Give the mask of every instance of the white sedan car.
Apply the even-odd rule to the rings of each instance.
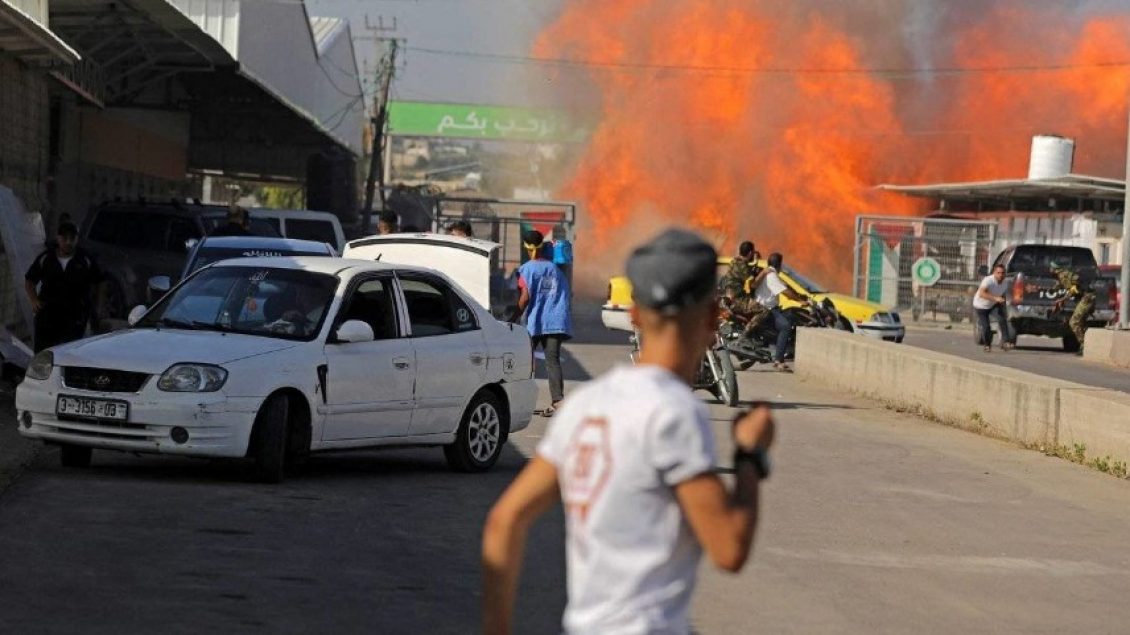
[[[508,434],[529,425],[536,397],[529,338],[523,328],[496,320],[469,293],[442,274],[425,268],[337,258],[291,257],[229,260],[204,268],[173,289],[149,310],[135,309],[129,329],[56,347],[35,356],[17,392],[16,405],[22,435],[60,445],[65,466],[88,466],[93,448],[206,457],[252,457],[263,480],[280,481],[287,464],[308,452],[373,446],[438,445],[455,469],[485,471],[497,461]]]

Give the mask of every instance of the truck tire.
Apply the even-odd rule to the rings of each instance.
[[[1073,333],[1068,333],[1063,336],[1062,341],[1063,349],[1065,352],[1074,353],[1078,352],[1082,348],[1080,343]]]

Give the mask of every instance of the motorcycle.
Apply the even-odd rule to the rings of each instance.
[[[693,390],[706,390],[728,407],[736,407],[739,401],[739,392],[736,373],[732,360],[720,333],[715,333],[715,343],[706,350],[692,386]],[[640,347],[640,339],[638,331],[629,336],[632,349],[629,355],[633,363],[638,363]]]
[[[719,335],[725,349],[737,359],[741,370],[746,370],[758,363],[771,363],[774,359],[774,354],[778,333],[774,320],[769,317],[765,318],[752,332],[747,332],[748,320],[730,310],[729,303],[724,300],[722,314],[719,327]],[[850,330],[850,326],[846,319],[838,312],[830,299],[825,298],[822,302],[809,301],[806,305],[784,309],[794,328],[799,327],[834,328]],[[794,355],[795,334],[790,339],[790,349],[784,354],[785,359],[792,359]]]

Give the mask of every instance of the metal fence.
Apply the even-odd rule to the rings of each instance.
[[[972,297],[993,256],[997,237],[997,221],[984,221],[867,216],[859,216],[856,220],[853,292],[855,296],[896,308],[904,315],[919,320],[959,322],[970,319]],[[934,285],[926,286],[916,281],[913,275],[913,266],[920,258],[933,258],[940,267],[941,277]]]

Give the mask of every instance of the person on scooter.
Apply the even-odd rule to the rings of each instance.
[[[785,284],[779,276],[783,261],[782,254],[774,252],[767,259],[768,266],[755,291],[755,298],[772,316],[777,332],[776,348],[774,352],[774,368],[783,372],[792,372],[784,360],[793,336],[793,325],[791,319],[780,307],[780,296],[783,295],[792,300],[803,303],[809,299]]]

